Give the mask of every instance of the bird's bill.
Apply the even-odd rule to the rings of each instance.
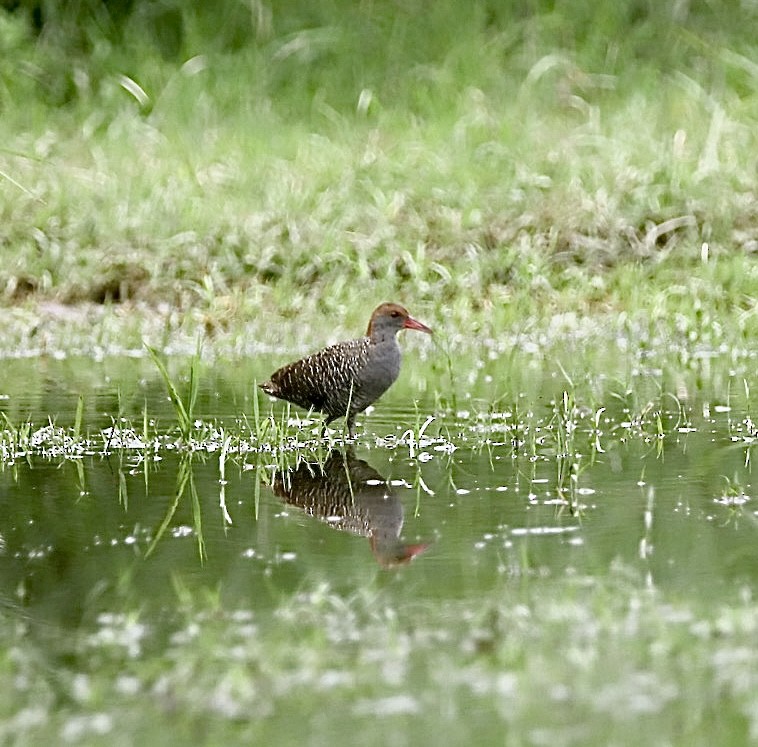
[[[407,317],[403,325],[404,328],[409,329],[420,331],[428,334],[432,334],[432,330],[428,327],[422,323],[416,320],[411,317]]]
[[[376,538],[372,536],[371,541],[371,548],[379,564],[386,568],[390,568],[405,565],[424,552],[431,546],[431,543],[421,543],[409,545],[404,545],[398,542],[392,544],[388,547],[381,548],[377,546]]]

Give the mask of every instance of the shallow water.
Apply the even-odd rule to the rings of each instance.
[[[614,559],[645,570],[652,585],[695,595],[728,593],[731,584],[758,580],[758,556],[754,553],[758,516],[745,446],[729,437],[725,416],[694,425],[657,455],[653,446],[632,442],[601,453],[576,477],[561,478],[561,460],[517,456],[510,445],[448,451],[450,442],[431,436],[409,456],[409,444],[365,445],[325,452],[322,458],[279,473],[247,456],[237,463],[229,456],[222,486],[218,452],[194,454],[191,458],[168,452],[144,461],[140,453],[121,452],[63,460],[30,455],[0,472],[4,589],[17,589],[31,576],[36,591],[22,597],[33,609],[37,602],[55,614],[57,589],[64,583],[62,619],[72,615],[99,582],[111,586],[129,569],[135,593],[158,608],[163,602],[150,591],[159,577],[169,592],[170,573],[185,570],[200,583],[214,583],[242,573],[252,599],[255,577],[303,577],[315,571],[359,583],[375,573],[377,564],[390,567],[402,560],[402,544],[427,544],[414,563],[435,569],[423,582],[429,596],[475,596],[500,574],[528,571],[543,575],[605,573]],[[143,557],[177,498],[177,475],[181,461],[187,459],[201,510],[194,514],[189,491],[181,495],[167,530],[149,558]],[[384,546],[371,548],[370,536],[384,538]],[[201,564],[198,541],[201,536],[206,558]]]
[[[196,627],[209,611],[196,600],[211,596],[217,613],[255,620],[261,631],[298,608],[319,610],[320,588],[344,603],[347,618],[368,589],[396,617],[424,605],[435,623],[423,633],[446,648],[445,615],[460,616],[459,604],[484,616],[494,596],[527,587],[536,604],[555,597],[585,610],[582,588],[622,574],[635,579],[633,591],[655,594],[662,604],[727,604],[753,595],[758,584],[758,513],[751,465],[757,434],[746,395],[720,399],[664,397],[631,409],[629,396],[578,404],[551,378],[538,396],[503,398],[496,407],[453,406],[428,396],[410,411],[402,407],[407,385],[364,417],[362,435],[350,448],[340,444],[259,451],[243,419],[252,417],[252,386],[259,366],[217,367],[205,374],[197,406],[197,421],[209,424],[191,455],[177,446],[173,413],[161,381],[145,359],[123,359],[83,365],[77,361],[14,361],[5,367],[0,409],[14,425],[30,419],[37,446],[4,461],[0,473],[0,559],[5,621],[23,623],[33,648],[51,667],[88,670],[101,658],[106,670],[114,638],[145,669],[170,651],[189,622],[176,612],[187,598],[198,606]],[[412,716],[422,707],[426,678],[404,672],[398,682],[413,683],[413,696],[388,674],[378,691],[355,685],[353,717]],[[111,426],[139,433],[146,416],[152,435],[173,434],[147,448],[118,448]],[[258,714],[272,730],[257,733],[280,739],[290,729],[302,737],[318,710],[304,708],[302,729],[279,722],[275,697],[271,712]],[[483,675],[447,704],[460,718],[491,683]],[[80,394],[83,398],[82,448],[60,447],[61,432],[71,434]],[[551,723],[553,705],[534,701],[523,712],[526,724]],[[604,714],[595,733],[584,725],[574,740],[602,743],[609,715]],[[42,724],[72,729],[69,715],[56,720],[60,706],[52,700]],[[625,686],[633,697],[649,696],[650,682],[631,679]],[[485,721],[490,739],[507,719],[494,708]],[[352,726],[323,723],[319,733],[326,741]],[[98,706],[117,724],[120,705],[106,700]],[[336,677],[360,680],[355,661]],[[310,440],[317,423],[300,431],[296,440]],[[371,644],[390,659],[393,644]],[[243,435],[224,447],[225,432]],[[137,632],[123,622],[138,614]],[[291,663],[283,669],[293,678],[298,667]],[[574,743],[569,730],[558,743]],[[628,624],[628,608],[617,625]]]

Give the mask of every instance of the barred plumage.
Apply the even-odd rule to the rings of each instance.
[[[394,382],[399,374],[401,355],[396,336],[397,331],[406,328],[431,333],[429,328],[411,318],[404,308],[396,304],[382,304],[373,312],[365,337],[335,344],[277,370],[268,381],[260,385],[263,390],[271,395],[302,407],[324,413],[327,417],[324,424],[324,430],[333,420],[345,416],[349,435],[353,437],[354,417],[379,398]]]

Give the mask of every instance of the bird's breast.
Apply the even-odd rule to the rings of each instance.
[[[370,348],[367,358],[367,362],[360,374],[361,383],[368,389],[383,392],[392,385],[399,375],[401,359],[400,349],[393,339],[394,344],[386,343],[374,345]]]

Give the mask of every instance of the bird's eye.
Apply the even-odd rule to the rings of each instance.
[[[391,312],[391,316],[395,318],[399,317],[400,315],[400,313],[396,310],[395,310]]]

